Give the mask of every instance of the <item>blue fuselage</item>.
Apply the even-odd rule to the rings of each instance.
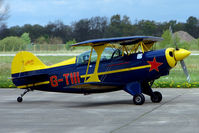
[[[30,84],[34,84],[30,88],[34,90],[50,91],[55,92],[78,93],[91,93],[100,92],[115,91],[124,88],[126,84],[136,81],[145,81],[149,82],[159,78],[161,76],[168,75],[171,68],[168,63],[165,54],[166,48],[161,50],[151,51],[143,53],[137,53],[129,55],[120,56],[116,58],[104,61],[100,61],[98,72],[100,83],[87,83],[87,85],[82,85],[88,77],[86,75],[86,71],[89,64],[83,64],[79,65],[78,63],[62,66],[51,68],[33,71],[25,72],[19,74],[13,74],[12,77],[21,77],[19,78],[13,78],[13,81],[16,86],[20,86]],[[90,63],[87,75],[94,73],[95,63]],[[107,86],[107,88],[101,86],[103,85]],[[47,84],[41,84],[46,83]]]

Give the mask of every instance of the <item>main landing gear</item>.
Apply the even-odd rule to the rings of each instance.
[[[140,94],[135,94],[137,95],[133,96],[133,100],[134,104],[139,105],[140,105],[144,104],[145,100],[145,98],[143,94],[142,93]]]
[[[162,98],[162,94],[160,92],[156,91],[152,92],[154,91],[151,88],[151,84],[150,86],[148,82],[134,82],[132,83],[127,84],[126,88],[124,90],[130,94],[133,95],[133,103],[136,105],[140,105],[144,104],[145,100],[145,96],[143,94],[149,95],[151,97],[151,101],[154,103],[158,103],[161,102]]]
[[[154,94],[151,96],[151,100],[152,102],[157,103],[161,102],[162,98],[162,94],[160,92],[156,91],[152,93]]]
[[[30,91],[32,91],[32,90],[28,88],[29,89],[25,89],[25,91],[21,94],[22,95],[18,97],[17,100],[20,104],[23,100],[23,96]]]

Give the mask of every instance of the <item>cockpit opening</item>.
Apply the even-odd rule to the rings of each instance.
[[[105,48],[101,56],[100,62],[101,61],[106,61],[114,59],[118,57],[122,56],[122,51],[119,49],[107,47],[108,48]],[[91,50],[89,51],[87,51],[83,53],[78,56],[77,57],[77,61],[76,61],[78,65],[83,65],[88,64],[89,60],[89,55],[90,57]],[[90,63],[95,63],[97,59],[97,54],[95,50],[94,49],[91,56],[91,60]]]

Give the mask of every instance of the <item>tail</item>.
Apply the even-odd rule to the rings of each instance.
[[[40,87],[41,85],[45,85],[50,83],[49,80],[49,72],[47,69],[59,66],[74,64],[76,60],[76,58],[73,58],[62,62],[51,66],[47,66],[35,56],[31,53],[26,51],[22,51],[18,53],[17,53],[12,62],[11,70],[12,80],[15,85],[19,88],[23,88],[21,89],[28,88],[35,89],[35,87]],[[36,71],[38,70],[42,70],[42,71]],[[46,69],[47,70],[43,70],[44,69]]]
[[[43,63],[35,56],[31,53],[26,51],[22,51],[18,53],[17,53],[12,62],[11,70],[12,78],[13,83],[18,87],[16,88],[29,88],[34,87],[40,85],[47,84],[49,83],[48,79],[48,75],[46,73],[38,72],[30,73],[26,73],[26,72],[43,69],[47,68],[47,66]]]
[[[31,53],[26,51],[22,51],[18,53],[17,53],[12,62],[11,69],[11,74],[15,74],[24,72],[38,70],[42,69],[47,68],[47,66],[35,56]]]

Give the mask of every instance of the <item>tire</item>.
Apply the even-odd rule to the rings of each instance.
[[[18,97],[17,100],[20,104],[23,100],[23,98],[22,97]]]
[[[138,94],[133,97],[133,101],[135,105],[141,105],[145,102],[145,98],[143,94]]]
[[[155,103],[158,103],[162,101],[162,94],[160,92],[156,91],[152,93],[154,93],[154,96],[151,96],[151,101]]]

